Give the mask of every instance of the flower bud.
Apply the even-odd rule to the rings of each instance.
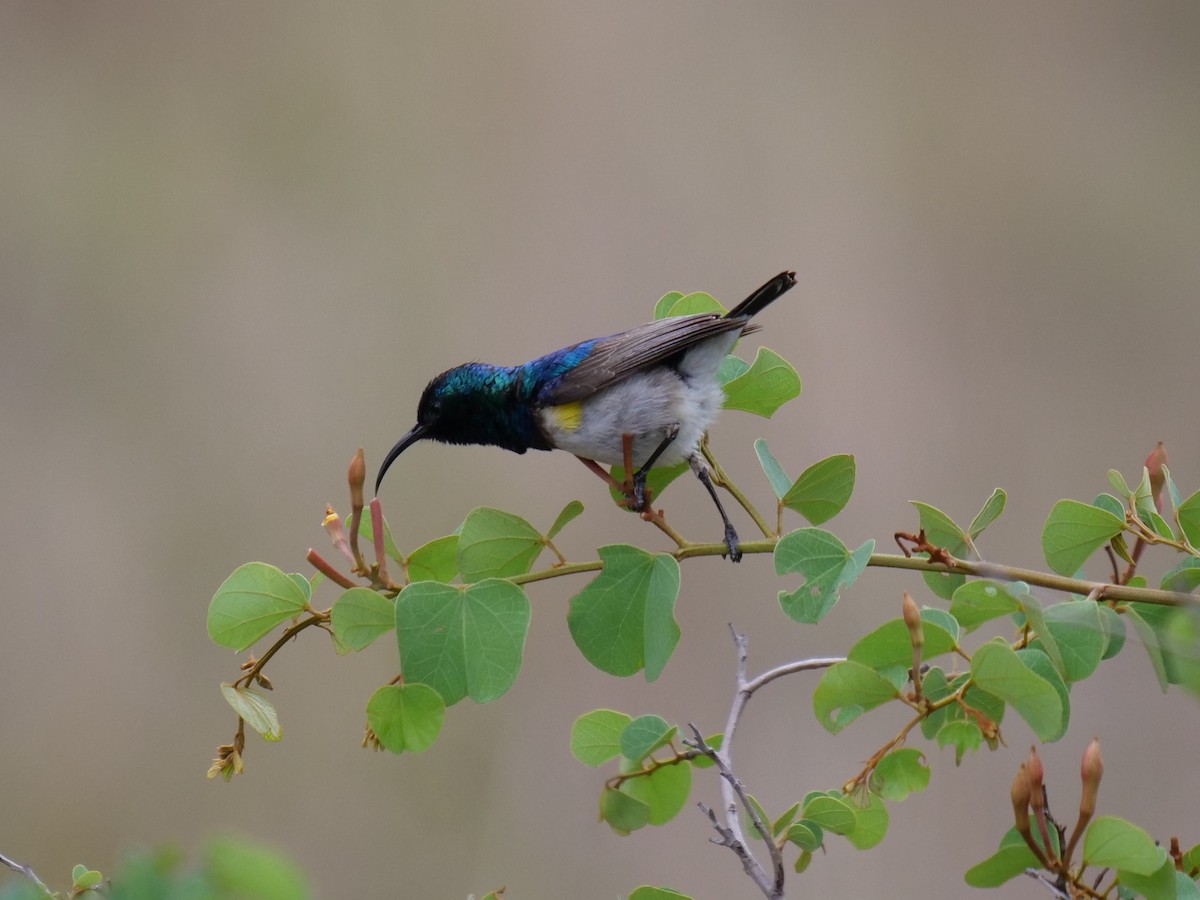
[[[906,590],[903,594],[902,609],[903,620],[908,630],[913,648],[922,648],[924,643],[923,621],[918,606],[910,594]]]
[[[1161,513],[1164,505],[1163,491],[1165,486],[1165,478],[1164,467],[1167,463],[1167,456],[1163,442],[1159,441],[1154,449],[1145,460],[1145,466],[1148,471],[1152,496],[1154,500],[1156,509]]]
[[[365,460],[363,448],[359,448],[349,465],[347,474],[350,490],[352,509],[357,510],[362,508],[364,504],[363,496],[363,488],[365,480]]]
[[[1080,816],[1086,815],[1090,818],[1095,812],[1098,790],[1103,772],[1103,765],[1098,738],[1093,738],[1083,756],[1081,767],[1082,790],[1080,806]]]

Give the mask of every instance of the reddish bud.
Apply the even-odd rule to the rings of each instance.
[[[1159,440],[1154,450],[1146,457],[1145,466],[1149,475],[1152,496],[1157,510],[1161,513],[1164,505],[1163,493],[1165,485],[1165,474],[1163,470],[1167,462],[1167,456],[1163,442]]]
[[[1085,814],[1089,817],[1095,813],[1098,790],[1103,773],[1103,765],[1098,738],[1093,738],[1082,757],[1081,769],[1082,791],[1080,809],[1081,817]]]
[[[918,648],[923,647],[924,641],[923,623],[918,606],[908,591],[903,593],[902,610],[903,620],[908,630],[913,647]]]
[[[1031,796],[1029,779],[1025,763],[1022,763],[1012,783],[1010,792],[1016,827],[1020,834],[1027,836],[1030,832],[1030,826],[1029,809]]]
[[[360,509],[364,506],[363,491],[365,479],[365,458],[363,449],[360,447],[351,461],[348,470],[348,479],[350,490],[352,509]]]

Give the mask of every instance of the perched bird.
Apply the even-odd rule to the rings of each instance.
[[[597,474],[625,492],[628,506],[638,512],[646,509],[646,478],[652,466],[688,462],[715,502],[724,524],[727,553],[736,563],[741,557],[737,534],[721,504],[698,447],[725,400],[716,371],[740,336],[756,329],[751,318],[795,285],[795,273],[785,271],[773,278],[724,315],[712,313],[669,317],[609,336],[583,341],[514,367],[469,362],[441,373],[427,385],[418,404],[417,423],[389,451],[377,473],[376,494],[388,468],[403,451],[422,438],[454,444],[493,445],[513,451],[564,449],[572,453]],[[620,486],[598,463],[625,464],[627,482]]]

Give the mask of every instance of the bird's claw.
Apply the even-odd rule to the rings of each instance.
[[[738,536],[732,525],[727,525],[725,531],[725,544],[728,551],[728,557],[732,562],[737,563],[741,561],[743,555],[741,550]],[[723,557],[727,554],[722,554]]]

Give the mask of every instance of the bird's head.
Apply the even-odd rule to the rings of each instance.
[[[388,452],[379,470],[375,487],[376,495],[386,471],[401,453],[419,440],[430,439],[450,443],[468,443],[477,442],[472,430],[475,423],[480,381],[477,364],[466,364],[449,370],[435,377],[425,388],[418,404],[417,423]]]

